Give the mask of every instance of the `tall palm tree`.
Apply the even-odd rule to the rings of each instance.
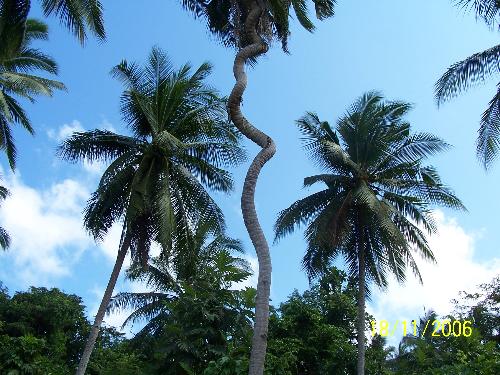
[[[64,85],[60,82],[29,74],[33,71],[39,71],[57,75],[57,65],[54,60],[37,49],[31,47],[32,42],[36,40],[44,40],[48,38],[48,32],[47,27],[43,22],[27,18],[30,6],[13,0],[2,0],[0,4],[0,149],[5,150],[11,169],[15,169],[16,158],[17,152],[12,134],[11,126],[18,123],[33,135],[34,130],[26,113],[16,98],[16,96],[33,102],[36,96],[41,95],[52,96],[54,89],[65,89]]]
[[[452,65],[448,69],[435,84],[435,96],[438,106],[478,83],[482,83],[492,76],[500,72],[500,44],[483,51],[476,53],[467,58]],[[489,103],[481,118],[477,142],[477,154],[485,168],[489,167],[500,151],[500,81],[497,85],[497,91]],[[492,29],[499,24],[500,8],[500,2],[496,0],[460,0],[456,3],[467,10],[471,9],[476,13],[476,17],[481,19]]]
[[[360,97],[339,121],[333,130],[327,122],[322,122],[315,113],[309,113],[296,122],[305,138],[305,149],[326,173],[304,178],[304,186],[308,187],[320,183],[327,185],[324,189],[296,202],[279,214],[275,227],[276,241],[307,222],[305,234],[308,246],[302,263],[310,278],[322,274],[333,259],[342,256],[348,264],[350,274],[358,279],[358,375],[364,375],[365,332],[365,299],[369,291],[368,286],[371,281],[382,288],[387,286],[389,274],[393,274],[399,282],[404,282],[407,265],[421,279],[413,253],[417,253],[425,259],[434,261],[434,256],[427,243],[425,230],[429,234],[436,230],[429,206],[435,204],[460,209],[465,209],[458,198],[442,183],[436,170],[422,164],[424,159],[447,148],[447,144],[434,136],[426,133],[410,134],[410,125],[403,119],[412,106],[403,102],[385,102],[378,93],[370,92]]]
[[[8,249],[10,245],[10,236],[6,230],[2,227],[0,227],[0,247],[3,251],[4,250]],[[0,200],[5,200],[9,193],[8,189],[3,186],[0,186]]]
[[[206,191],[205,186],[216,191],[229,192],[233,186],[231,176],[223,167],[238,164],[243,158],[243,152],[238,145],[238,137],[225,118],[225,101],[204,81],[211,71],[211,66],[205,62],[194,73],[188,63],[175,71],[166,55],[157,48],[153,48],[145,68],[124,61],[112,70],[113,75],[125,84],[125,90],[121,97],[121,109],[122,117],[132,131],[134,136],[121,135],[108,131],[97,130],[74,134],[60,146],[59,152],[62,158],[71,161],[86,159],[92,162],[98,160],[111,162],[101,178],[98,188],[92,195],[85,210],[84,226],[97,240],[102,239],[114,222],[123,221],[123,226],[118,255],[76,374],[84,374],[93,347],[126,254],[130,248],[133,261],[139,261],[146,267],[151,242],[156,241],[167,255],[171,249],[172,235],[176,230],[176,223],[191,225],[199,218],[215,232],[221,232],[224,228],[224,221],[222,212]]]
[[[309,17],[308,4],[307,0],[239,0],[235,1],[213,0],[208,1],[194,0],[182,0],[182,6],[196,16],[205,19],[209,30],[226,45],[238,49],[233,66],[233,71],[236,81],[228,100],[228,112],[231,120],[243,135],[262,148],[253,160],[247,172],[241,198],[241,205],[244,222],[257,255],[259,266],[254,329],[249,370],[250,375],[263,375],[267,343],[271,274],[272,270],[268,244],[260,225],[255,207],[254,196],[258,178],[263,167],[273,156],[276,150],[275,144],[271,137],[252,125],[244,116],[240,107],[247,82],[247,76],[245,72],[245,63],[255,63],[257,58],[268,51],[270,43],[274,41],[280,41],[283,49],[287,52],[287,43],[290,32],[289,19],[293,13],[301,25],[308,31],[314,31],[314,25]],[[333,16],[336,0],[313,0],[316,16],[320,20]]]

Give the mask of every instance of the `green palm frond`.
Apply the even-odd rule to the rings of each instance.
[[[35,40],[43,40],[48,38],[47,27],[42,21],[27,19],[30,7],[30,1],[16,0],[5,0],[0,2],[0,121],[1,131],[0,146],[6,153],[11,168],[15,169],[16,149],[9,127],[15,124],[20,124],[33,135],[33,129],[28,117],[16,99],[18,97],[24,98],[33,102],[38,95],[52,96],[55,90],[65,90],[65,86],[61,82],[38,76],[31,72],[38,71],[53,74],[57,74],[57,65],[51,57],[30,46],[31,42]]]
[[[500,3],[496,0],[455,0],[456,4],[461,7],[466,11],[473,10],[477,18],[483,19],[488,26],[493,27],[496,21],[498,21],[498,17],[500,10]]]
[[[81,44],[84,44],[87,38],[88,31],[92,32],[99,40],[105,40],[105,32],[102,13],[102,6],[100,0],[41,0],[42,9],[46,17],[53,15],[59,18],[61,24],[67,28],[77,37]]]
[[[490,102],[488,107],[483,114],[481,119],[478,138],[477,141],[477,154],[486,169],[490,167],[492,163],[499,153],[500,145],[500,84],[497,92]]]
[[[11,241],[10,235],[8,233],[4,228],[0,227],[0,248],[4,250],[8,249],[10,245]]]
[[[87,132],[75,132],[58,147],[58,155],[64,159],[73,162],[84,160],[92,161],[108,161],[119,157],[127,153],[139,153],[144,144],[140,140],[127,136],[119,135],[107,130],[96,130]]]
[[[435,98],[438,105],[440,105],[447,100],[456,96],[470,87],[475,84],[483,82],[494,74],[499,72],[498,62],[500,58],[500,44],[487,50],[475,54],[462,61],[456,63],[451,66],[436,83],[435,88]]]
[[[32,40],[48,40],[48,26],[42,21],[35,19],[26,19],[26,26],[23,45],[28,46]]]

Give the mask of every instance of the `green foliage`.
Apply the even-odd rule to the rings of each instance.
[[[0,227],[0,249],[5,250],[10,246],[11,239],[9,233],[2,227]],[[8,189],[2,186],[0,186],[0,201],[3,201],[10,193]],[[1,291],[1,284],[0,286],[0,293]]]
[[[499,73],[500,44],[484,51],[476,53],[465,59],[450,66],[435,85],[435,96],[438,106],[456,96],[470,87],[483,82]],[[477,141],[477,156],[483,163],[485,168],[489,167],[497,156],[500,149],[500,82],[496,92],[482,116]],[[495,0],[460,0],[456,2],[465,9],[474,11],[477,17],[485,21],[488,26],[492,27],[499,23],[500,3]]]
[[[342,256],[349,266],[350,276],[357,277],[359,252],[364,251],[368,280],[382,287],[387,286],[387,272],[392,273],[400,283],[405,280],[405,271],[408,266],[420,277],[413,255],[415,251],[425,259],[434,260],[433,255],[420,224],[429,233],[436,230],[430,211],[431,205],[442,205],[463,210],[463,205],[441,181],[436,170],[422,164],[426,158],[446,149],[448,145],[435,136],[425,133],[410,134],[410,126],[404,118],[411,108],[408,103],[385,101],[377,92],[369,92],[358,99],[344,116],[338,120],[336,128],[332,129],[326,121],[321,121],[315,113],[308,113],[296,123],[304,136],[304,147],[315,163],[328,173],[304,178],[304,187],[322,183],[324,189],[296,202],[279,214],[275,227],[277,240],[306,223],[305,235],[308,245],[302,264],[311,278],[320,274],[334,258]]]
[[[496,277],[491,283],[482,285],[480,293],[471,294],[463,292],[461,300],[454,300],[456,313],[446,317],[452,321],[458,320],[462,322],[467,320],[472,321],[472,333],[468,338],[462,335],[456,337],[452,334],[447,337],[441,334],[437,337],[432,336],[432,332],[427,332],[423,338],[421,334],[428,320],[432,321],[438,317],[432,311],[420,320],[418,337],[408,336],[400,343],[397,356],[389,363],[397,375],[401,374],[410,375],[422,374],[426,375],[469,374],[494,375],[500,373],[500,349],[498,337],[500,299],[498,297],[500,293],[500,278]]]
[[[310,289],[301,294],[296,291],[271,316],[270,322],[268,356],[266,363],[266,368],[269,374],[277,373],[295,375],[307,373],[316,374],[351,374],[355,369],[356,348],[353,341],[356,333],[355,329],[356,313],[356,290],[354,280],[348,278],[344,272],[331,268],[318,282],[312,285]]]
[[[16,375],[32,374],[47,375],[64,375],[74,372],[90,326],[84,314],[84,308],[80,297],[66,294],[57,289],[31,288],[26,292],[18,292],[13,297],[9,296],[6,288],[0,282],[0,373]],[[113,328],[104,328],[98,339],[95,355],[90,363],[88,373],[92,375],[119,374],[138,374],[143,365],[137,353],[128,346],[124,337]]]
[[[245,26],[246,17],[249,11],[250,2],[240,1],[231,2],[223,0],[212,0],[208,1],[194,0],[182,0],[181,2],[184,8],[192,13],[195,17],[202,18],[206,21],[208,29],[212,33],[227,46],[238,47],[245,47],[249,42],[246,37]],[[257,2],[263,11],[261,15],[257,32],[268,42],[275,40],[281,42],[283,50],[287,52],[287,44],[290,33],[290,27],[289,20],[294,14],[302,27],[311,32],[316,28],[309,17],[309,11],[308,0],[266,0]],[[316,18],[322,20],[333,16],[336,0],[313,0]]]
[[[64,85],[60,82],[41,77],[29,73],[39,71],[52,74],[57,74],[57,65],[53,59],[31,46],[32,42],[38,40],[44,40],[48,38],[48,32],[47,27],[42,21],[27,19],[30,5],[30,1],[8,0],[0,0],[0,7],[0,149],[6,153],[11,169],[15,169],[17,151],[12,134],[11,125],[20,125],[30,133],[34,133],[30,120],[16,97],[29,100],[33,102],[36,96],[42,95],[51,96],[55,90],[65,89]]]
[[[222,212],[205,189],[227,192],[233,188],[232,176],[223,168],[235,165],[243,160],[244,154],[238,145],[239,137],[227,122],[224,100],[205,81],[212,69],[206,62],[193,72],[188,64],[175,71],[166,55],[159,48],[153,48],[145,68],[124,61],[113,69],[113,75],[124,83],[125,89],[121,98],[121,111],[123,118],[134,135],[130,136],[99,130],[74,134],[60,146],[59,153],[62,158],[73,162],[83,160],[109,162],[97,189],[92,195],[85,210],[84,223],[87,230],[97,239],[102,239],[113,223],[123,220],[123,231],[122,242],[129,241],[133,261],[146,265],[151,244],[155,241],[160,244],[165,253],[170,253],[174,237],[201,219],[213,233],[222,231],[225,225]]]
[[[230,252],[241,251],[241,244],[237,241],[218,234],[209,241],[207,227],[199,223],[195,230],[174,243],[181,249],[173,247],[173,259],[161,257],[154,260],[147,268],[133,267],[128,271],[128,278],[145,281],[155,291],[147,293],[121,293],[111,299],[110,310],[131,307],[135,309],[123,324],[138,322],[141,318],[148,321],[132,341],[139,347],[146,347],[144,354],[150,363],[156,362],[155,370],[167,374],[200,374],[206,367],[209,373],[221,367],[244,368],[244,363],[238,358],[232,361],[232,354],[228,355],[230,348],[239,345],[246,347],[251,330],[255,293],[255,289],[231,290],[231,286],[235,283],[243,281],[250,275],[248,263],[240,258],[233,257]]]
[[[102,6],[100,0],[41,0],[41,5],[45,16],[49,16],[54,15],[59,18],[60,22],[76,36],[82,45],[86,41],[88,32],[89,31],[95,35],[102,42],[105,38],[105,32],[102,13]]]

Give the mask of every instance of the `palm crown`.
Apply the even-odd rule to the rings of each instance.
[[[463,205],[441,181],[435,169],[421,164],[425,158],[446,148],[446,143],[427,133],[410,134],[410,125],[404,121],[404,115],[412,108],[409,104],[401,102],[384,102],[379,94],[371,92],[362,96],[338,122],[334,131],[327,122],[321,122],[316,114],[309,113],[296,123],[305,137],[305,149],[326,173],[305,178],[304,186],[308,187],[318,183],[326,185],[324,189],[296,202],[280,213],[275,226],[277,240],[304,223],[308,223],[305,233],[308,244],[303,264],[309,275],[314,276],[323,271],[330,261],[339,255],[343,255],[348,264],[352,275],[357,276],[358,251],[363,251],[366,259],[367,278],[382,287],[387,285],[387,272],[391,271],[399,281],[404,281],[407,263],[419,277],[418,269],[411,250],[415,248],[424,258],[435,259],[422,229],[431,232],[436,229],[430,213],[430,204],[437,204],[464,209]]]
[[[0,146],[6,153],[11,169],[15,168],[16,157],[17,153],[11,129],[11,124],[18,124],[25,128],[28,132],[33,133],[34,131],[28,116],[15,97],[19,97],[33,102],[36,96],[41,95],[52,96],[54,89],[65,89],[64,85],[60,82],[29,74],[33,71],[40,71],[52,74],[57,74],[57,66],[53,59],[37,49],[31,47],[31,43],[36,40],[44,40],[48,38],[47,26],[42,22],[27,18],[29,6],[20,6],[11,0],[0,1]]]
[[[218,232],[224,230],[224,219],[221,211],[205,189],[207,187],[217,191],[229,191],[233,184],[230,174],[223,167],[236,164],[242,160],[244,154],[238,145],[238,136],[224,120],[225,102],[204,81],[211,69],[206,62],[191,74],[191,67],[187,64],[175,72],[166,55],[156,47],[151,52],[147,66],[143,68],[124,61],[113,69],[112,73],[125,84],[126,89],[121,98],[121,112],[134,136],[119,135],[109,131],[97,130],[75,134],[62,145],[59,151],[63,158],[73,161],[84,159],[91,161],[112,161],[103,175],[97,189],[91,197],[85,210],[85,227],[99,240],[115,221],[124,220],[122,243],[128,235],[134,260],[140,258],[145,265],[152,239],[158,241],[166,251],[170,249],[172,242],[172,235],[178,228],[178,222],[188,227],[201,218],[213,231]]]
[[[182,5],[196,16],[205,19],[209,30],[227,46],[244,47],[249,43],[245,34],[244,25],[248,11],[248,1],[208,0],[182,0]],[[300,24],[308,31],[314,31],[314,25],[310,18],[307,0],[257,0],[263,11],[256,31],[268,42],[275,40],[280,41],[284,50],[287,51],[287,44],[290,33],[289,20],[292,10]],[[313,0],[316,17],[321,20],[334,15],[335,0]]]

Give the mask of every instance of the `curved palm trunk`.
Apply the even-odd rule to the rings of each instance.
[[[233,67],[233,71],[236,81],[228,100],[228,109],[229,115],[234,124],[244,135],[262,148],[253,161],[248,169],[243,188],[241,200],[242,213],[246,227],[257,254],[259,266],[255,314],[255,318],[249,369],[249,375],[263,375],[267,343],[269,312],[269,304],[271,277],[271,262],[268,244],[258,220],[254,202],[255,189],[260,172],[265,163],[272,158],[276,150],[273,140],[267,135],[252,125],[243,115],[240,108],[241,100],[247,84],[247,77],[245,71],[245,63],[250,58],[258,56],[268,51],[268,45],[257,35],[256,28],[262,11],[256,0],[248,0],[246,4],[249,11],[245,21],[245,31],[252,44],[241,49],[236,55]]]
[[[110,300],[120,272],[127,252],[130,245],[130,236],[125,235],[121,245],[109,280],[103,297],[102,299],[89,336],[86,342],[85,348],[76,371],[76,375],[84,375],[92,352],[108,305]]]
[[[362,241],[360,241],[360,247],[358,250],[358,273],[359,271],[358,280],[358,302],[357,311],[358,315],[357,330],[358,353],[357,364],[357,375],[364,375],[365,365],[365,299],[366,295],[365,286],[365,267],[366,269],[364,254],[364,246]]]

